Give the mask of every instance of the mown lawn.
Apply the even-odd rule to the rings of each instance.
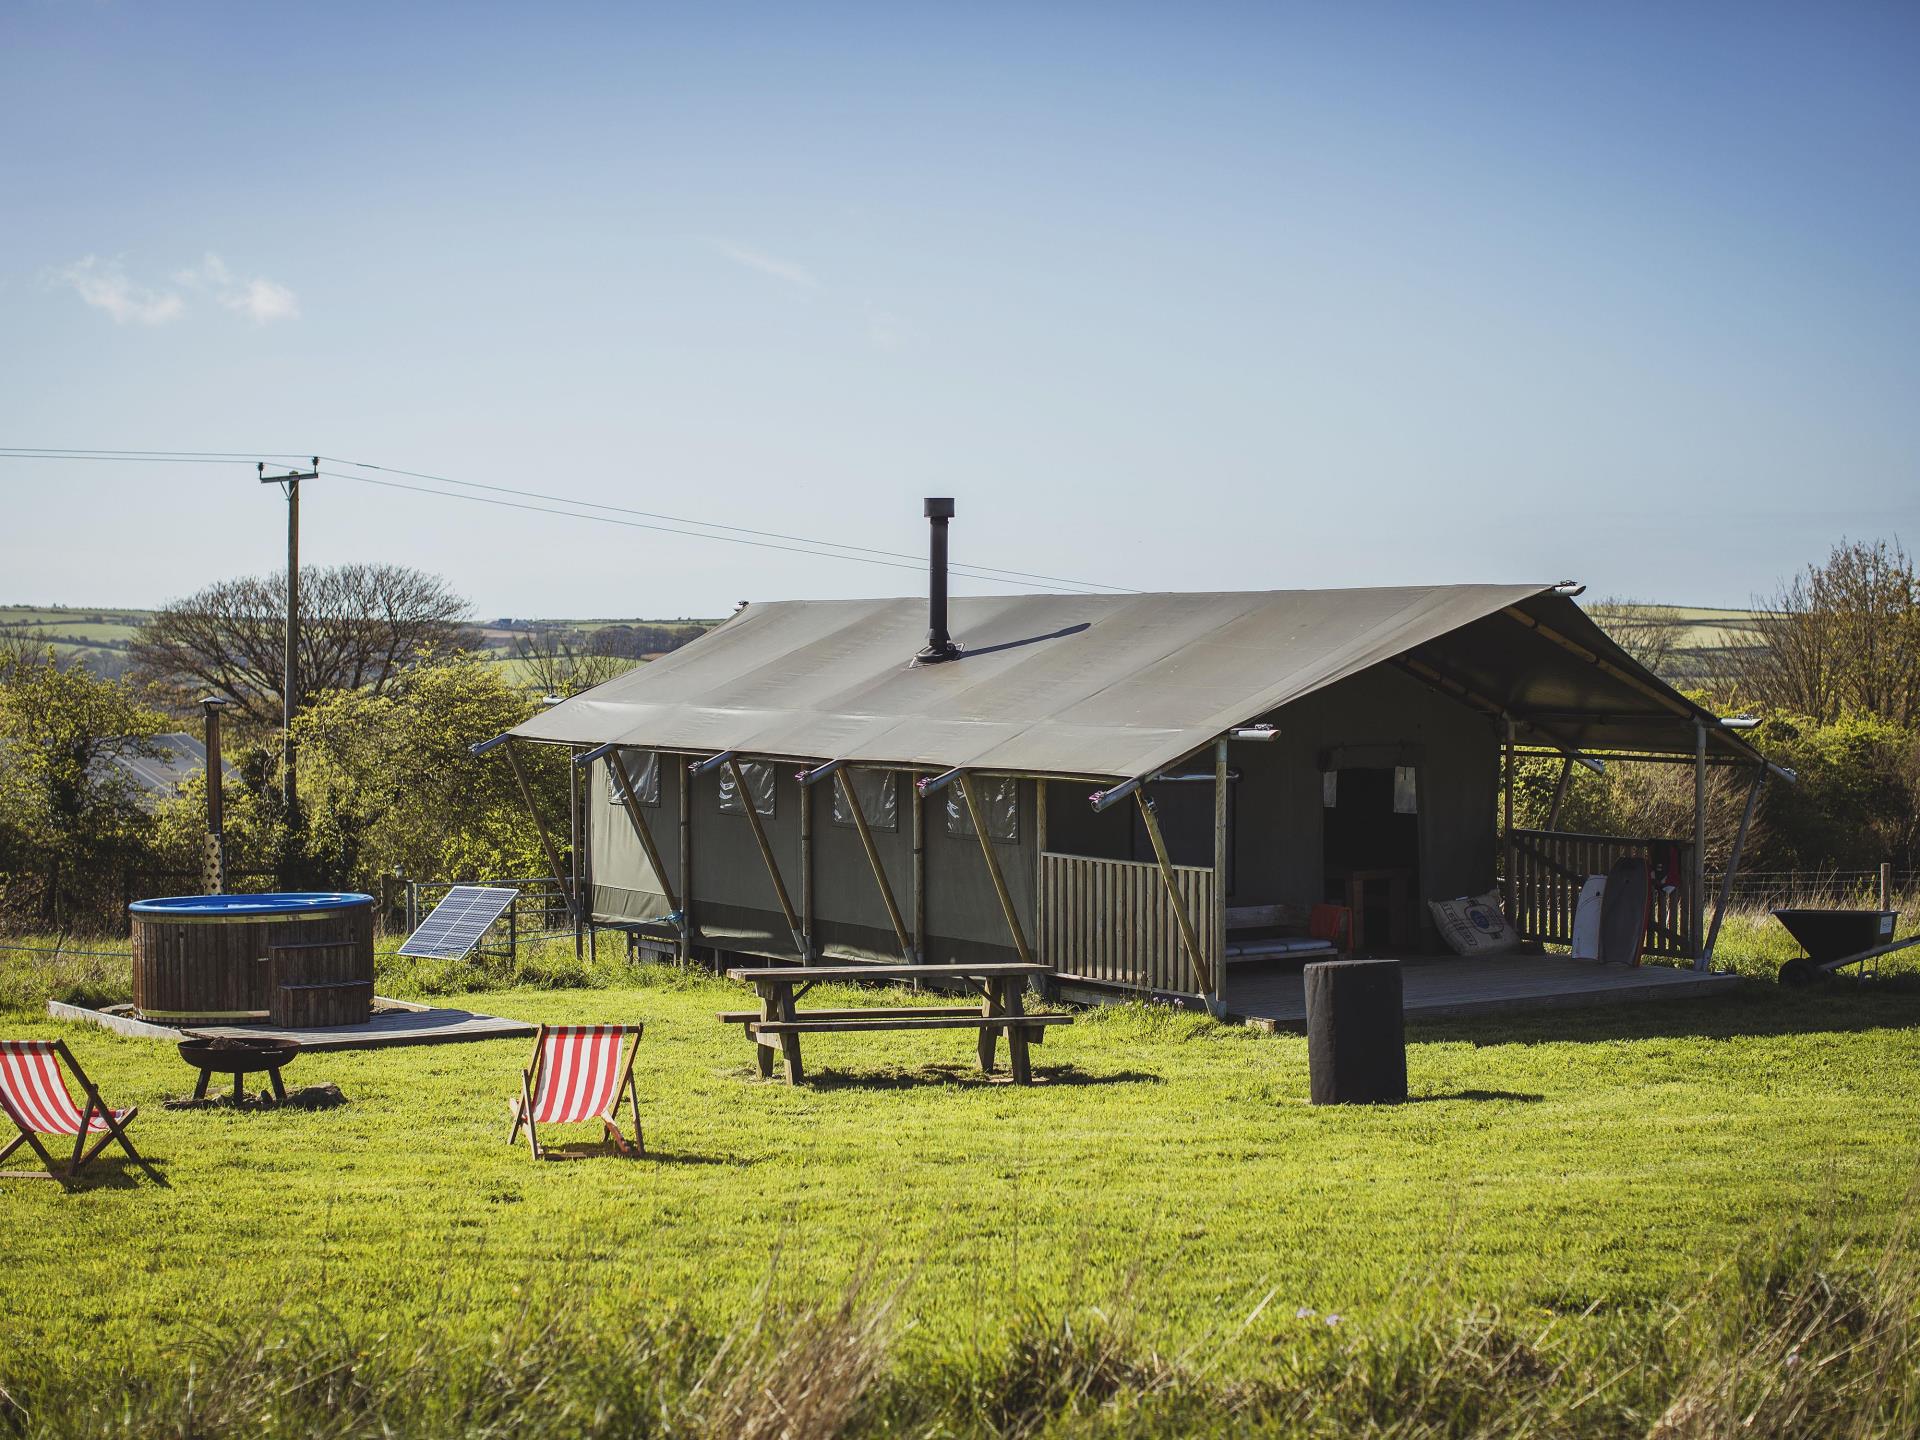
[[[350,1103],[325,1112],[167,1110],[192,1077],[167,1046],[10,1013],[8,1036],[64,1035],[112,1102],[142,1107],[133,1133],[170,1182],[164,1190],[116,1165],[76,1192],[14,1181],[0,1187],[0,1355],[54,1346],[75,1356],[163,1356],[211,1320],[323,1311],[350,1332],[430,1324],[497,1329],[531,1293],[562,1295],[594,1324],[675,1314],[721,1328],[760,1304],[765,1288],[792,1303],[836,1296],[864,1257],[905,1288],[906,1356],[980,1342],[1025,1310],[1127,1304],[1154,1344],[1221,1355],[1231,1370],[1257,1373],[1269,1348],[1332,1312],[1347,1326],[1377,1325],[1437,1296],[1537,1320],[1653,1304],[1691,1290],[1754,1245],[1810,1225],[1884,1236],[1912,1190],[1920,1157],[1920,992],[1786,994],[1756,984],[1734,998],[1413,1028],[1409,1067],[1417,1103],[1379,1110],[1308,1107],[1305,1043],[1160,1010],[1106,1011],[1048,1034],[1031,1090],[979,1077],[967,1035],[808,1036],[809,1086],[758,1081],[745,1040],[711,1014],[742,999],[730,984],[647,966],[618,988],[473,994],[464,1004],[528,1020],[646,1022],[638,1072],[650,1159],[537,1164],[505,1143],[505,1105],[528,1047],[521,1040],[304,1056],[286,1072],[290,1085],[338,1084]]]

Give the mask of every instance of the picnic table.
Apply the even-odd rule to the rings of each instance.
[[[1021,1085],[1031,1083],[1028,1045],[1040,1043],[1046,1026],[1071,1023],[1071,1014],[1025,1014],[1021,997],[1030,977],[1052,973],[1049,966],[1025,963],[943,964],[853,964],[780,965],[727,970],[728,977],[752,984],[760,994],[760,1011],[721,1011],[716,1018],[725,1023],[739,1023],[755,1046],[761,1076],[771,1077],[775,1047],[782,1053],[788,1084],[798,1084],[805,1078],[799,1039],[805,1033],[905,1030],[977,1029],[979,1059],[983,1072],[993,1073],[998,1036],[1006,1034],[1012,1079]],[[980,994],[980,1003],[800,1010],[796,1003],[819,982],[951,979]]]

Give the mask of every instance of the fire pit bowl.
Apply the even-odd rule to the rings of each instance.
[[[276,1101],[283,1102],[287,1099],[280,1072],[300,1051],[299,1042],[290,1040],[217,1036],[191,1038],[179,1042],[177,1048],[182,1059],[200,1071],[194,1094],[194,1100],[204,1099],[213,1073],[232,1074],[234,1081],[234,1100],[244,1099],[244,1077],[250,1073],[268,1072]]]

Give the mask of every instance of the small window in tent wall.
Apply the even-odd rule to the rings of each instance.
[[[657,807],[660,803],[659,770],[659,757],[657,752],[624,748],[617,752],[633,785],[635,798],[642,806]],[[607,768],[609,787],[609,803],[617,807],[623,804],[620,774],[609,757]]]
[[[1323,808],[1332,809],[1338,806],[1338,772],[1335,768],[1322,771],[1322,800]]]
[[[772,817],[775,812],[775,770],[771,764],[759,762],[739,762],[739,768],[755,810],[761,817]],[[734,777],[731,764],[719,767],[719,807],[720,813],[746,815],[746,809]]]
[[[1412,766],[1395,766],[1393,778],[1393,813],[1410,815],[1418,813],[1418,798],[1417,769]]]
[[[832,781],[832,824],[850,829],[857,828],[853,813],[847,802],[839,777],[844,776],[853,789],[869,828],[877,832],[898,832],[899,822],[897,775],[891,771],[846,767]]]
[[[999,843],[1018,844],[1019,830],[1017,801],[1019,781],[1009,776],[972,777],[970,783],[986,824],[989,838]],[[946,831],[950,837],[971,839],[976,836],[966,802],[957,782],[946,787]]]

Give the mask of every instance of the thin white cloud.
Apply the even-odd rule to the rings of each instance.
[[[808,292],[817,292],[823,288],[821,282],[802,265],[743,246],[723,241],[716,241],[713,248],[723,256],[740,265],[773,277]]]
[[[54,273],[54,282],[71,287],[87,305],[105,312],[118,324],[134,323],[152,326],[162,325],[180,317],[185,311],[184,299],[175,291],[156,291],[137,285],[128,278],[119,263],[102,261],[90,254]]]
[[[188,288],[206,290],[225,308],[248,317],[258,324],[300,317],[298,297],[288,287],[264,277],[243,278],[236,275],[218,254],[207,252],[199,266],[176,275],[176,283]]]

